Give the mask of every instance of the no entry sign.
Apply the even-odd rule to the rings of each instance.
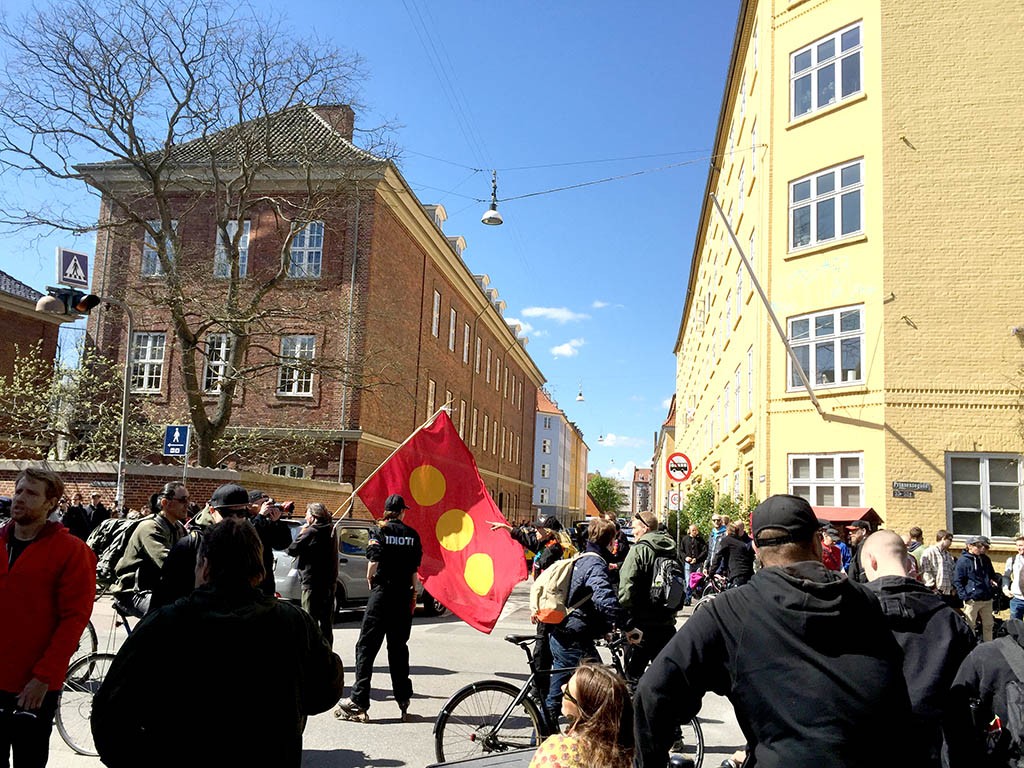
[[[684,454],[680,452],[674,452],[668,458],[666,464],[666,471],[669,478],[675,482],[685,482],[690,476],[692,472],[692,465],[688,457]]]

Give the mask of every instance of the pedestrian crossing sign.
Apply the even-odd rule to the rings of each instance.
[[[57,273],[58,283],[72,287],[85,289],[89,288],[88,269],[89,258],[87,254],[73,251],[59,247],[56,248],[57,261]]]

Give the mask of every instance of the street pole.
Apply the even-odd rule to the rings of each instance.
[[[129,403],[131,372],[131,360],[133,339],[134,319],[133,313],[128,304],[118,299],[101,296],[102,301],[119,307],[125,312],[128,321],[127,330],[127,340],[124,365],[119,453],[117,476],[117,485],[115,503],[123,507],[124,503],[124,490],[125,484]]]

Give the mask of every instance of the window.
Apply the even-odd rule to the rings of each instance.
[[[796,118],[850,97],[861,92],[861,25],[858,23],[815,42],[791,55],[791,118]],[[839,93],[837,99],[837,80]]]
[[[456,348],[457,324],[457,312],[455,308],[450,308],[449,329],[449,335],[448,346],[449,350],[454,352]]]
[[[203,390],[208,393],[218,393],[221,387],[221,383],[228,373],[228,365],[231,349],[231,336],[227,334],[212,334],[207,337],[206,344],[206,359],[203,380]]]
[[[756,232],[752,229],[749,241],[747,257],[753,271],[755,265],[756,237]]]
[[[738,365],[734,373],[734,418],[736,423],[739,423],[742,415],[741,402],[741,369]]]
[[[547,504],[549,501],[549,488],[540,488],[539,490],[540,504]]]
[[[228,248],[223,238],[223,233],[218,226],[217,233],[214,262],[214,278],[229,278],[231,274],[231,266],[228,256]],[[248,248],[250,235],[250,221],[245,219],[238,245],[238,278],[245,278],[247,273]],[[229,242],[233,242],[238,229],[238,222],[233,220],[226,222],[227,237]]]
[[[495,357],[495,388],[497,392],[500,388],[501,376],[502,369],[501,362],[500,358]]]
[[[483,418],[482,441],[482,450],[487,453],[488,447],[488,439],[489,435],[488,433],[489,419],[487,414],[484,414]]]
[[[752,412],[753,398],[753,378],[754,374],[753,357],[753,346],[747,349],[747,383],[746,404],[748,412]]]
[[[550,477],[550,465],[545,463],[540,465],[540,477],[546,479]]]
[[[435,409],[436,389],[436,383],[433,379],[428,379],[427,402],[427,415],[429,416],[433,414]]]
[[[751,126],[751,175],[756,177],[757,169],[757,128],[756,123]]]
[[[504,399],[508,399],[509,387],[509,370],[507,364],[504,371],[503,391],[502,395]]]
[[[967,453],[963,454],[946,454],[947,504],[952,531],[958,535],[980,534],[988,536],[1013,538],[1021,528],[1022,493],[1024,493],[1024,479],[1022,475],[1024,460],[1020,455]]]
[[[473,408],[472,415],[471,443],[474,447],[477,443],[478,412],[478,408]]]
[[[723,435],[726,434],[732,425],[731,414],[731,406],[732,400],[730,395],[731,391],[729,382],[725,386],[723,396],[723,401],[724,405],[722,413],[723,423],[722,421]]]
[[[738,175],[738,214],[741,215],[744,209],[744,204],[746,195],[744,179],[745,173],[745,167],[741,166]]]
[[[492,453],[497,455],[498,437],[498,420],[494,419],[492,422]]]
[[[315,355],[315,337],[311,335],[294,335],[281,337],[281,365],[279,371],[277,394],[286,395],[308,396],[312,395],[312,386],[313,374],[311,363]]]
[[[458,429],[460,438],[464,440],[465,438],[465,423],[466,419],[467,405],[465,400],[461,400],[460,403],[459,428]]]
[[[863,375],[861,362],[864,342],[863,307],[847,307],[789,319],[789,336],[791,345],[808,379],[814,388],[863,383]],[[789,387],[790,391],[802,388],[802,382],[790,359],[789,364]]]
[[[286,477],[300,479],[305,477],[305,467],[300,465],[290,464],[279,464],[271,467],[269,472],[273,475]]]
[[[439,337],[440,310],[441,296],[439,292],[435,290],[433,293],[432,320],[431,325],[431,333],[433,337]]]
[[[745,115],[747,93],[746,92],[746,72],[744,71],[742,75],[739,88],[740,106],[740,120],[742,121]]]
[[[735,302],[735,315],[738,321],[742,314],[743,296],[743,274],[744,266],[741,260],[737,266],[736,283],[734,298]]]
[[[468,323],[464,323],[464,329],[462,359],[463,364],[469,364],[470,350],[470,327]]]
[[[451,414],[452,407],[454,403],[453,393],[449,390],[445,390],[445,406],[448,410],[449,416]]]
[[[164,333],[139,332],[133,334],[130,379],[131,388],[132,392],[157,393],[161,391],[166,337]]]
[[[816,173],[790,183],[790,250],[825,242],[861,232],[863,228],[861,208],[863,187],[862,177],[863,159]]]
[[[492,351],[489,347],[486,354],[486,363],[485,382],[490,383],[491,382],[492,360]]]
[[[541,447],[542,453],[547,454],[551,453],[551,439],[543,439]]]
[[[500,456],[503,461],[505,459],[506,441],[506,427],[502,425],[501,431]]]
[[[755,23],[751,38],[752,58],[752,65],[755,71],[757,70],[758,62],[759,45],[758,30],[758,25]]]
[[[477,337],[475,347],[475,373],[478,374],[480,373],[481,360],[481,341],[480,337]]]
[[[521,463],[520,444],[520,435],[516,434],[515,443],[516,446],[515,451],[515,461],[517,465]]]
[[[141,273],[142,277],[155,277],[164,275],[162,266],[159,259],[157,243],[148,229],[145,233],[142,256]],[[146,223],[163,236],[167,259],[173,263],[175,256],[172,243],[169,237],[162,233],[160,221],[154,220]],[[176,231],[177,221],[171,221],[172,228]]]
[[[733,299],[731,294],[726,294],[725,301],[723,319],[723,338],[726,340],[730,339],[732,327],[732,301]]]
[[[789,455],[789,485],[791,494],[802,497],[814,506],[851,507],[862,506],[864,481],[863,476],[863,453],[841,453],[835,454]]]
[[[552,418],[549,416],[545,416],[543,419],[543,429],[550,430],[552,426]]]
[[[289,277],[298,278],[319,278],[321,274],[322,254],[324,235],[324,223],[320,221],[314,221],[309,223],[295,234],[289,250],[290,256]]]

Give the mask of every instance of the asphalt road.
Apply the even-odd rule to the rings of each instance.
[[[448,697],[465,684],[484,679],[503,679],[519,685],[528,675],[524,652],[502,639],[506,634],[533,632],[528,609],[528,585],[521,583],[513,593],[492,635],[483,635],[453,617],[415,617],[410,644],[411,669],[415,691],[410,708],[411,722],[400,723],[398,706],[390,696],[391,687],[386,662],[386,648],[378,656],[373,679],[374,686],[369,723],[363,724],[336,720],[329,712],[309,719],[304,737],[304,768],[383,768],[405,766],[420,768],[435,762],[432,728],[435,717]],[[724,698],[708,695],[700,715],[707,750],[703,764],[705,768],[717,768],[723,759],[744,743],[731,706]],[[346,665],[346,682],[351,684],[351,672],[361,613],[351,612],[335,624],[334,648]],[[49,765],[55,768],[90,768],[101,765],[98,758],[76,755],[62,740],[54,728]],[[123,629],[111,628],[109,605],[101,601],[94,615],[102,650],[112,635],[115,643],[123,639]]]

